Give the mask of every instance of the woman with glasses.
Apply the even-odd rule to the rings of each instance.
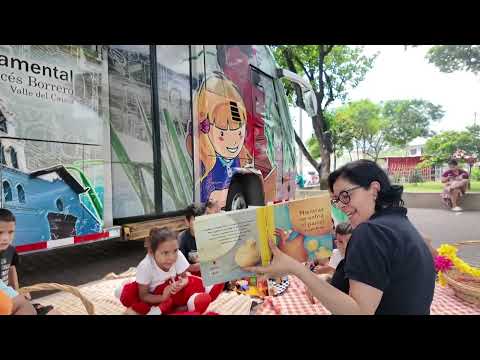
[[[303,281],[313,295],[333,314],[429,314],[435,286],[435,270],[432,256],[423,238],[406,216],[407,211],[401,198],[403,187],[391,184],[386,174],[375,162],[368,160],[358,160],[345,165],[330,174],[328,181],[333,205],[339,208],[347,214],[353,229],[352,235],[346,250],[343,271],[347,286],[338,289],[327,282],[320,279],[304,266],[280,251],[271,240],[270,245],[273,255],[272,263],[265,267],[254,267],[246,269],[262,274],[277,276],[287,274],[293,274]]]

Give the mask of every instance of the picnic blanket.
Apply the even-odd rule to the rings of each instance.
[[[113,273],[106,275],[103,279],[77,287],[82,295],[93,303],[94,307],[95,315],[125,315],[126,309],[114,295],[115,289],[123,283],[135,280],[136,268],[131,268],[123,273],[118,275]],[[252,300],[249,296],[238,294],[234,292],[225,292],[220,294],[216,300],[210,304],[207,310],[216,312],[222,315],[246,315],[250,314],[252,304]],[[86,309],[78,298],[71,294],[64,292],[58,292],[51,295],[45,296],[34,301],[44,305],[51,305],[63,315],[87,315]]]
[[[329,315],[330,313],[326,308],[315,299],[315,305],[310,302],[305,292],[305,287],[299,279],[290,275],[290,286],[285,293],[280,296],[274,297],[267,297],[263,303],[256,308],[255,315]],[[480,307],[464,301],[455,296],[453,290],[448,287],[442,287],[437,284],[435,288],[434,297],[431,307],[431,315],[480,315]]]

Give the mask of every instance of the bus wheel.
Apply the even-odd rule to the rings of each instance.
[[[231,184],[227,196],[225,210],[228,211],[248,208],[248,206],[260,206],[265,205],[263,190],[260,181],[252,176],[248,176],[238,179],[234,179]]]
[[[247,200],[245,195],[243,191],[243,187],[241,183],[236,181],[231,184],[228,193],[225,209],[226,211],[230,211],[244,209],[248,207]]]

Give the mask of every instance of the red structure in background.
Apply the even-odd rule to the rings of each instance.
[[[422,156],[398,156],[396,157],[385,157],[387,167],[387,171],[389,175],[393,176],[397,181],[406,182],[410,182],[414,174],[416,173],[422,177],[423,181],[428,181],[432,180],[432,175],[434,176],[434,173],[432,174],[432,168],[430,167],[419,169],[416,167],[422,160]]]

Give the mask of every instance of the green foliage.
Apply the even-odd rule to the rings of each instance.
[[[307,142],[307,148],[312,157],[316,159],[320,158],[321,154],[320,153],[320,146],[318,141],[315,136],[312,136]]]
[[[477,74],[480,70],[480,45],[438,45],[430,48],[426,56],[427,60],[439,68],[443,72],[450,73],[456,71],[469,71]]]
[[[440,105],[435,105],[427,101],[418,99],[412,100],[397,100],[387,101],[383,104],[382,115],[387,122],[385,134],[385,139],[390,145],[397,146],[405,146],[412,140],[418,137],[426,137],[430,135],[429,127],[431,122],[439,120],[443,117],[445,112]]]
[[[318,103],[317,112],[312,118],[312,124],[318,144],[318,149],[323,162],[319,164],[302,143],[298,144],[312,165],[320,171],[322,188],[326,187],[326,178],[330,172],[330,154],[336,151],[329,122],[325,113],[328,106],[336,100],[343,102],[347,100],[349,91],[357,86],[364,79],[366,74],[372,67],[376,56],[367,56],[363,54],[363,47],[342,45],[278,45],[272,47],[276,61],[280,66],[308,79],[313,89]],[[288,81],[284,81],[286,91],[289,102],[305,109],[303,96],[298,85],[294,85]]]
[[[356,148],[360,150],[363,155],[369,156],[376,160],[380,151],[384,144],[383,135],[383,130],[386,125],[385,121],[381,115],[381,107],[367,99],[352,102],[337,109],[335,119],[338,126],[342,125],[344,129],[349,131],[350,149],[352,149],[354,143]]]
[[[429,135],[429,127],[431,122],[440,119],[444,113],[442,107],[423,100],[396,100],[378,104],[366,99],[352,102],[337,109],[332,116],[331,126],[333,136],[338,148],[352,150],[354,144],[363,155],[376,160],[380,154],[388,145],[392,146],[403,147],[416,137]]]
[[[339,114],[335,111],[325,111],[325,117],[331,136],[331,140],[333,145],[333,149],[337,157],[342,157],[344,150],[353,150],[353,141],[355,134],[354,124],[351,118]],[[313,136],[307,141],[307,148],[309,152],[315,159],[321,157],[319,141]]]
[[[467,127],[467,131],[472,135],[474,139],[473,150],[473,154],[477,156],[477,160],[478,158],[480,161],[480,125],[474,125]]]
[[[469,153],[475,153],[478,145],[478,141],[472,133],[467,131],[445,131],[430,138],[425,145],[424,154],[426,158],[422,163],[425,166],[439,165],[448,161],[456,150],[461,149]]]
[[[323,61],[323,74],[319,72],[319,64],[320,46],[325,53],[331,47],[327,45],[278,45],[272,47],[275,58],[280,67],[292,70],[287,59],[286,52],[291,51],[294,67],[297,74],[304,75],[310,82],[315,92],[326,94],[321,104],[319,104],[320,111],[324,109],[329,99],[339,100],[343,102],[347,100],[349,91],[357,86],[364,79],[366,74],[372,67],[377,54],[369,57],[363,54],[363,47],[359,46],[337,45],[333,45]],[[294,104],[293,88],[292,84],[287,81],[284,83],[290,102]]]
[[[471,179],[475,181],[480,181],[480,167],[473,167],[471,173]]]

